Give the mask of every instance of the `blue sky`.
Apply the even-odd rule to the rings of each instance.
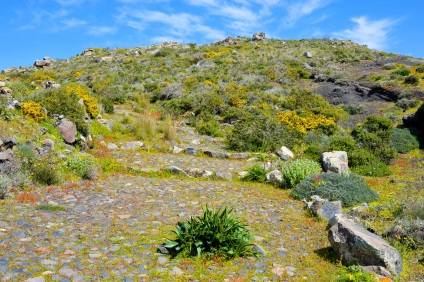
[[[117,48],[144,46],[169,41],[203,44],[223,39],[228,36],[244,36],[251,37],[256,31],[264,31],[268,37],[282,39],[302,39],[327,37],[352,40],[359,43],[366,44],[371,48],[417,57],[424,57],[424,37],[422,33],[422,22],[424,7],[424,0],[392,1],[388,0],[224,0],[84,0],[15,0],[2,2],[0,12],[0,70],[11,67],[30,66],[36,60],[48,55],[54,59],[66,59],[80,53],[85,49],[91,47],[102,47]]]

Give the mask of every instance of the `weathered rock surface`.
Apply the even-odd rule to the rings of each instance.
[[[280,149],[275,152],[280,158],[284,160],[288,160],[290,158],[294,158],[294,155],[291,150],[286,147],[287,146],[282,146]]]
[[[306,207],[316,216],[318,216],[327,220],[328,221],[333,218],[336,214],[342,214],[342,205],[341,201],[329,201],[320,197],[316,195],[314,195],[310,198],[314,201],[308,202],[304,202]]]
[[[143,145],[144,145],[142,141],[130,141],[132,142],[127,142],[121,146],[121,149],[128,150],[133,150],[143,147]]]
[[[282,181],[282,174],[280,170],[274,170],[266,174],[266,181],[270,183],[281,183]]]
[[[62,137],[67,143],[71,144],[75,143],[76,139],[77,132],[76,125],[72,122],[69,120],[65,118],[62,118],[58,127]]]
[[[311,52],[304,52],[304,57],[308,58],[312,58],[313,56]]]
[[[328,237],[333,249],[342,259],[347,264],[356,263],[363,266],[373,265],[376,266],[383,266],[397,276],[399,276],[403,269],[402,259],[398,251],[380,237],[368,231],[358,224],[346,219],[342,218],[339,222],[335,223],[329,230]]]
[[[326,172],[343,173],[348,173],[348,160],[347,153],[344,151],[334,151],[332,152],[324,152],[322,155],[322,160],[323,170]]]

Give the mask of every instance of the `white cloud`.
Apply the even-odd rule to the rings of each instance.
[[[107,34],[113,34],[117,31],[116,27],[104,26],[94,26],[90,27],[87,33],[91,35],[99,36]]]
[[[127,26],[141,31],[147,29],[151,30],[155,29],[157,35],[153,38],[159,38],[159,40],[166,38],[171,38],[175,41],[181,42],[185,41],[194,34],[201,33],[203,37],[210,39],[220,39],[225,37],[224,33],[216,29],[204,24],[202,18],[196,15],[185,13],[167,13],[159,11],[143,10],[137,10],[125,8],[126,9],[120,9],[120,13],[117,17],[118,22],[122,23]],[[159,41],[151,39],[155,44]]]
[[[340,32],[334,32],[333,36],[341,38],[349,39],[358,43],[367,45],[371,48],[376,49],[384,49],[387,45],[388,35],[391,28],[397,21],[389,19],[376,20],[374,21],[370,20],[365,16],[356,18],[352,18],[351,21],[356,25],[351,29],[347,29]]]
[[[309,15],[314,12],[314,11],[323,7],[331,3],[334,0],[309,0],[305,1],[298,2],[300,1],[298,1],[294,3],[289,5],[287,8],[288,14],[286,19],[285,17],[284,24],[285,26],[290,27],[294,25],[298,20],[305,16]]]
[[[72,18],[69,19],[65,19],[61,21],[62,25],[63,23],[66,28],[72,28],[80,26],[85,25],[87,22],[83,20]]]

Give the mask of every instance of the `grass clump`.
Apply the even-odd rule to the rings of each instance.
[[[288,164],[282,168],[282,176],[283,182],[282,180],[281,186],[285,188],[289,188],[293,187],[299,183],[308,176],[312,174],[320,173],[322,170],[321,166],[318,162],[308,159],[301,158],[293,161]]]
[[[66,211],[67,209],[66,207],[58,205],[44,204],[36,207],[37,210],[48,211],[52,212],[61,211]]]
[[[242,179],[243,181],[260,182],[265,182],[266,180],[266,170],[262,167],[264,166],[256,165],[247,169],[247,175],[245,175]]]
[[[297,199],[308,199],[313,195],[318,195],[331,201],[341,200],[343,207],[349,207],[359,203],[375,201],[378,197],[378,194],[372,190],[370,188],[364,181],[362,177],[354,173],[346,174],[339,174],[330,172],[330,173],[319,174],[311,175],[298,184],[291,193],[291,196]]]
[[[346,272],[342,274],[337,278],[336,282],[374,282],[376,281],[376,277],[372,273],[368,273],[359,266],[353,265],[348,267]]]
[[[224,208],[220,207],[217,211],[206,206],[203,209],[203,215],[198,217],[191,217],[189,221],[179,222],[177,228],[173,231],[176,236],[174,240],[169,240],[165,247],[169,249],[172,253],[179,254],[184,257],[205,255],[208,258],[215,256],[223,257],[228,259],[248,255],[254,255],[251,242],[252,236],[246,228],[247,226],[241,222],[238,218],[231,215],[232,209]]]

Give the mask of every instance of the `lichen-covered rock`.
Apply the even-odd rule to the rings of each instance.
[[[347,153],[344,151],[334,151],[332,152],[324,152],[322,155],[322,160],[323,170],[326,172],[343,173],[348,173],[348,160]]]

